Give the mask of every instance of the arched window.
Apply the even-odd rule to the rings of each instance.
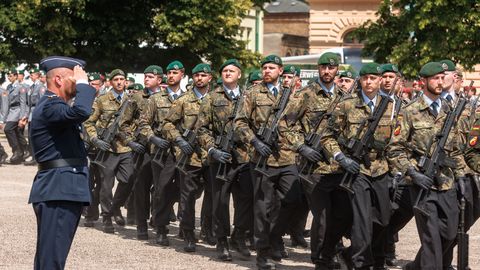
[[[359,40],[358,39],[358,38],[354,36],[353,31],[353,29],[345,33],[343,39],[343,43],[347,45],[360,44],[363,42]]]

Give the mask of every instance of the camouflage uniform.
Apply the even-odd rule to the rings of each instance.
[[[253,189],[249,164],[249,145],[241,142],[237,134],[234,134],[234,145],[232,151],[232,163],[227,165],[229,182],[225,182],[215,178],[220,165],[211,158],[210,163],[212,175],[212,183],[214,200],[213,207],[214,226],[216,235],[219,240],[225,239],[230,233],[230,225],[229,210],[230,192],[233,196],[235,213],[234,217],[235,237],[244,239],[246,230],[253,231]],[[237,97],[234,100],[222,85],[216,87],[205,99],[200,109],[198,137],[199,143],[205,151],[216,147],[215,140],[221,136],[225,136],[228,131],[234,128],[233,123],[233,119],[230,119],[235,106],[240,106],[243,104],[235,104],[242,101],[242,97]]]
[[[465,164],[462,158],[461,146],[458,140],[460,136],[458,128],[454,126],[449,135],[445,149],[447,156],[453,159],[457,166],[453,168],[445,167],[441,169],[439,177],[445,181],[441,186],[432,186],[423,205],[430,213],[429,217],[425,216],[418,212],[414,212],[418,230],[422,243],[422,247],[419,251],[414,262],[408,265],[406,269],[442,269],[443,266],[447,267],[450,263],[446,252],[455,238],[458,224],[458,210],[454,180],[465,175]],[[405,173],[410,166],[416,167],[421,157],[430,151],[429,146],[440,130],[446,118],[447,112],[451,109],[446,100],[441,100],[441,107],[437,116],[433,114],[424,96],[406,106],[399,116],[400,120],[400,131],[396,132],[387,150],[388,158],[392,166],[392,170]],[[411,198],[414,202],[420,190],[416,185],[410,187]],[[406,183],[411,183],[411,177],[405,176]],[[449,219],[439,219],[440,212],[444,215]],[[440,248],[442,252],[437,252]]]
[[[262,174],[256,173],[254,183],[254,204],[255,210],[254,221],[257,253],[265,254],[271,247],[275,250],[282,249],[281,236],[285,232],[285,228],[288,224],[288,217],[299,201],[301,194],[300,184],[297,178],[298,172],[296,165],[296,152],[303,143],[302,125],[296,120],[305,110],[305,96],[303,90],[292,93],[279,121],[278,132],[278,139],[271,155],[267,158],[267,173],[273,176],[269,178]],[[235,119],[235,129],[243,143],[248,144],[256,137],[255,133],[264,125],[269,125],[274,114],[271,110],[280,102],[283,92],[279,86],[278,98],[274,96],[264,82],[249,88],[246,92],[243,105],[240,109]],[[251,159],[253,167],[259,159],[260,155],[254,150]],[[263,255],[257,255],[257,259]]]
[[[384,262],[377,260],[383,254],[376,254],[384,245],[384,238],[390,215],[390,202],[388,186],[392,178],[388,175],[389,167],[385,155],[385,148],[391,139],[393,126],[392,121],[393,103],[390,101],[386,110],[382,116],[374,134],[373,147],[368,154],[371,163],[370,168],[360,162],[360,174],[352,175],[353,179],[352,188],[355,193],[351,200],[353,217],[351,230],[352,252],[352,260],[355,267],[360,268],[374,265],[383,267]],[[352,139],[361,139],[368,125],[358,134],[363,122],[371,116],[372,112],[364,99],[361,91],[355,96],[348,98],[338,104],[326,128],[324,136],[321,140],[327,156],[331,159],[338,153],[344,152],[348,155],[346,145]],[[377,93],[374,111],[383,99],[390,98]]]
[[[131,149],[127,145],[127,137],[131,134],[131,130],[125,131],[120,131],[120,127],[126,122],[132,121],[126,118],[126,114],[117,117],[122,117],[119,124],[119,131],[111,143],[111,148],[105,153],[106,157],[102,163],[106,168],[99,167],[103,176],[100,194],[101,213],[104,217],[104,221],[112,216],[121,216],[120,208],[125,202],[131,190],[133,182],[132,178],[134,170],[132,160]],[[98,131],[107,129],[115,120],[115,115],[120,109],[122,104],[127,101],[131,103],[125,106],[134,106],[124,91],[121,102],[118,101],[113,93],[114,89],[103,95],[97,97],[93,105],[93,112],[84,125],[91,142],[94,138],[98,138]],[[115,178],[119,180],[119,185],[112,200],[112,190]]]
[[[173,147],[170,147],[163,160],[152,160],[152,166],[154,190],[152,203],[153,205],[153,212],[152,214],[156,230],[166,234],[165,230],[170,221],[170,210],[177,199],[178,201],[178,182],[179,178],[177,170],[175,168],[175,158],[173,154]],[[139,126],[139,141],[148,142],[152,136],[162,137],[162,130],[165,118],[168,114],[175,100],[168,94],[166,90],[161,90],[152,95],[148,100],[140,117]],[[149,152],[152,159],[158,149],[152,144],[147,144],[148,148],[147,152]],[[163,163],[163,167],[158,164]]]
[[[187,158],[185,166],[186,174],[181,174],[180,178],[180,209],[179,216],[181,220],[181,228],[190,236],[195,228],[195,201],[199,192],[205,187],[205,192],[202,207],[202,213],[204,213],[202,220],[202,229],[211,230],[212,212],[212,197],[210,185],[210,178],[208,165],[206,160],[207,152],[203,149],[195,142],[192,146],[194,150],[193,154]],[[201,104],[205,102],[205,96],[199,98],[194,89],[190,89],[175,101],[165,119],[162,132],[165,138],[173,143],[177,137],[180,137],[185,130],[190,130],[196,132],[196,128],[199,116]],[[181,151],[176,151],[176,158],[179,159],[183,152]]]

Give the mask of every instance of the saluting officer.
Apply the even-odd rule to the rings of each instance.
[[[195,133],[200,111],[200,107],[208,94],[209,84],[212,78],[211,73],[211,67],[207,64],[198,64],[192,71],[194,80],[194,84],[192,88],[174,102],[168,114],[165,119],[162,132],[165,137],[171,142],[176,144],[180,149],[176,154],[176,158],[179,159],[181,155],[185,155],[185,164],[177,164],[184,167],[184,171],[180,176],[180,206],[179,211],[180,227],[183,232],[186,244],[184,250],[188,252],[195,252],[196,248],[194,232],[195,226],[195,201],[203,188],[205,192],[202,207],[202,230],[206,236],[205,240],[212,245],[217,244],[212,234],[212,213],[211,209],[212,203],[211,185],[208,165],[206,161],[207,152],[197,145],[196,138],[193,144],[184,139],[183,134],[187,131]]]
[[[453,160],[457,164],[452,168],[446,166],[441,168],[439,175],[441,183],[425,175],[421,172],[418,164],[423,155],[430,156],[430,147],[433,139],[443,126],[447,113],[452,109],[447,100],[440,97],[442,92],[445,74],[441,64],[437,62],[429,62],[422,67],[419,73],[426,87],[423,95],[415,102],[404,108],[401,112],[400,132],[394,136],[386,152],[393,167],[406,176],[406,181],[413,184],[410,191],[413,202],[421,190],[427,194],[425,199],[418,205],[427,211],[428,216],[418,211],[414,211],[418,232],[420,236],[421,246],[414,261],[406,265],[406,269],[444,269],[450,265],[445,253],[453,242],[455,238],[457,229],[459,212],[454,182],[465,175],[465,166],[460,149],[458,140],[460,135],[455,124],[447,139],[447,143],[444,150],[448,158]]]
[[[32,115],[32,121],[29,132],[31,143],[35,157],[38,163],[38,171],[34,179],[29,199],[32,204],[37,220],[37,240],[34,269],[64,269],[67,256],[77,228],[83,207],[90,203],[90,196],[88,176],[87,157],[84,144],[81,138],[81,123],[89,117],[95,96],[95,89],[88,85],[87,76],[83,69],[85,62],[78,59],[59,56],[52,56],[40,60],[40,67],[47,72],[47,85],[48,89],[38,103]],[[75,101],[72,105],[68,104],[74,97]]]
[[[384,262],[382,258],[386,228],[388,224],[391,211],[389,193],[389,183],[392,179],[390,175],[387,161],[384,152],[392,134],[392,118],[393,104],[389,97],[379,93],[382,80],[380,64],[375,63],[369,63],[362,66],[360,73],[360,81],[362,89],[357,95],[346,99],[338,104],[330,120],[322,142],[328,156],[337,162],[352,180],[351,188],[355,194],[350,195],[352,208],[351,245],[352,262],[356,269],[368,269],[372,266],[376,269],[384,269]],[[379,123],[374,131],[372,149],[368,149],[365,160],[354,160],[350,155],[348,147],[350,140],[360,140],[369,126],[369,119],[384,99],[388,100],[386,111],[380,116]],[[327,224],[327,233],[328,227],[332,224]]]
[[[220,69],[222,83],[213,90],[205,99],[200,108],[198,139],[203,149],[208,152],[212,177],[213,197],[213,224],[217,240],[217,248],[218,256],[221,260],[228,261],[232,259],[227,239],[230,234],[230,217],[229,212],[230,192],[233,196],[235,213],[233,222],[235,227],[231,239],[232,246],[239,251],[243,257],[248,258],[250,253],[245,243],[246,231],[253,231],[253,186],[248,160],[249,146],[239,141],[238,137],[234,134],[231,142],[232,152],[226,152],[219,148],[220,146],[216,144],[216,140],[221,139],[226,140],[227,134],[234,130],[232,113],[241,106],[241,97],[244,93],[238,83],[242,75],[240,63],[235,59],[229,59],[223,63]],[[217,174],[221,162],[225,167],[223,178],[219,179]]]

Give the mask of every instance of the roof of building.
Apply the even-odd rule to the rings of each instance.
[[[266,4],[265,7],[266,13],[309,13],[310,8],[308,4],[303,1],[299,0],[276,0],[274,1]]]

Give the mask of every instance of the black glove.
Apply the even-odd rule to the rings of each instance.
[[[339,153],[335,158],[335,159],[340,165],[343,169],[352,174],[358,174],[360,171],[360,164],[352,159],[347,157],[342,153]]]
[[[176,144],[180,147],[181,151],[185,153],[186,155],[190,155],[193,154],[194,150],[190,144],[186,141],[185,140],[182,136],[180,136],[175,139]]]
[[[211,148],[208,153],[212,158],[222,163],[226,163],[230,161],[232,157],[231,154],[215,148]]]
[[[267,157],[272,154],[272,151],[269,146],[268,146],[260,140],[255,137],[251,141],[251,143],[255,149],[261,156],[266,157]]]
[[[127,143],[127,146],[131,148],[134,152],[140,154],[144,154],[146,150],[144,146],[136,142],[130,141],[132,142]]]
[[[304,144],[302,145],[301,145],[298,151],[299,153],[310,161],[315,163],[321,160],[323,155],[314,149]]]
[[[422,173],[418,172],[414,167],[409,167],[407,170],[407,175],[409,175],[412,179],[413,183],[421,188],[426,190],[430,189],[434,182],[430,177],[428,177]]]
[[[149,142],[150,142],[156,146],[161,149],[165,149],[169,147],[170,145],[169,141],[166,140],[160,137],[155,136],[151,136],[153,137],[150,137]]]
[[[102,140],[97,137],[95,137],[91,139],[91,141],[95,147],[103,151],[108,151],[111,147],[112,146],[108,143]]]

